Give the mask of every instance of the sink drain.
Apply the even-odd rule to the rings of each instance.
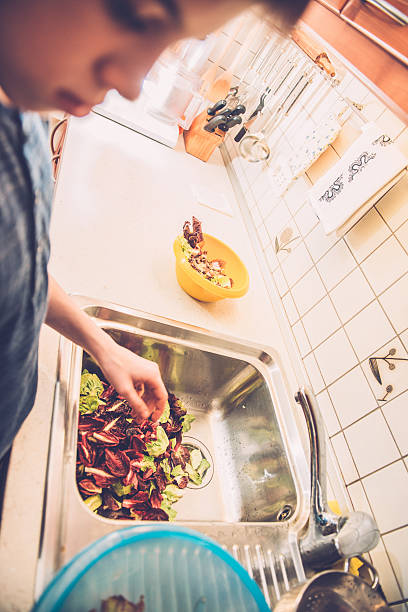
[[[210,466],[204,473],[202,477],[202,484],[197,485],[189,481],[187,487],[193,489],[201,489],[207,486],[211,481],[213,477],[214,471],[214,461],[212,456],[208,448],[199,440],[189,436],[183,436],[183,444],[190,452],[194,450],[199,450],[203,458],[204,458],[209,462]]]
[[[278,513],[277,516],[277,521],[284,521],[289,519],[293,512],[293,508],[289,504],[285,504]]]

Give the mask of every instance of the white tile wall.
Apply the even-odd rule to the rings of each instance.
[[[408,527],[404,528],[384,536],[384,541],[392,561],[398,581],[401,587],[404,597],[408,599],[408,564],[402,562],[408,549]]]
[[[303,360],[310,382],[316,394],[324,388],[324,382],[319,368],[312,352],[303,359]]]
[[[355,350],[360,361],[369,356],[378,346],[383,344],[393,337],[394,333],[393,329],[383,310],[377,301],[374,301],[345,325],[345,329]]]
[[[327,386],[343,375],[357,364],[357,358],[347,337],[343,329],[341,329],[332,336],[316,349],[315,354]]]
[[[405,465],[402,461],[398,461],[386,467],[363,479],[362,481],[379,527],[380,531],[385,534],[390,531],[406,525],[407,521],[408,495],[408,472]]]
[[[361,264],[362,269],[374,291],[377,295],[381,293],[408,270],[408,256],[394,236],[391,236],[373,253]],[[388,264],[392,261],[392,265]]]
[[[316,396],[317,401],[329,436],[332,436],[340,430],[340,424],[331,400],[327,391],[323,391],[323,392]]]
[[[338,314],[342,322],[345,323],[372,301],[374,298],[374,294],[363,274],[360,268],[356,268],[340,283],[331,291],[331,298]],[[353,299],[349,298],[353,295]]]
[[[347,149],[359,134],[362,123],[353,112],[343,114],[344,128],[336,140],[307,172],[294,182],[281,199],[273,194],[268,184],[271,172],[266,165],[232,161],[243,191],[247,192],[255,226],[266,229],[269,242],[261,228],[260,239],[272,277],[282,301],[281,316],[286,318],[319,405],[332,446],[354,507],[374,514],[383,537],[371,557],[379,570],[383,588],[395,612],[406,610],[403,601],[408,595],[408,174],[386,194],[341,238],[334,235],[326,236],[308,201],[308,189]],[[320,94],[318,88],[303,99],[303,103],[281,125],[280,139],[287,135],[294,143],[327,112],[344,109],[344,102],[338,98],[338,90],[362,104],[364,119],[373,120],[401,144],[401,150],[408,155],[408,129],[371,93],[343,68],[345,76],[338,89]],[[280,251],[276,255],[274,245],[286,228],[291,228],[296,239],[290,245],[291,252]],[[381,384],[375,378],[369,362],[369,357],[376,357]],[[228,136],[231,157],[236,157],[238,148]]]
[[[326,295],[326,291],[321,279],[315,267],[312,267],[310,271],[303,276],[292,288],[292,295],[297,305],[301,317]]]
[[[346,235],[345,239],[354,255],[356,259],[359,263],[372,253],[375,249],[391,235],[391,230],[386,224],[375,208],[372,208]]]
[[[305,315],[303,317],[303,322],[305,330],[311,344],[312,348],[315,348],[336,331],[341,326],[340,321],[328,296],[326,296]]]
[[[405,392],[386,404],[383,409],[383,412],[400,451],[404,455],[408,455],[408,392]]]
[[[380,410],[376,411],[366,416],[345,430],[345,434],[347,442],[354,459],[356,466],[361,477],[365,476],[400,458],[400,453],[388,428],[385,420]],[[365,439],[365,443],[361,442]]]
[[[396,230],[408,219],[408,201],[407,197],[408,187],[408,172],[405,177],[385,195],[381,199],[376,205],[376,208],[387,224],[392,231]]]
[[[328,387],[328,391],[341,424],[343,428],[348,426],[373,410],[377,408],[377,402],[360,366],[357,366],[334,383]]]
[[[340,241],[329,250],[327,254],[322,257],[317,264],[317,268],[328,291],[329,291],[349,274],[356,266],[356,262],[349,249],[344,241]]]
[[[356,481],[359,477],[357,470],[345,438],[343,433],[340,432],[331,438],[331,442],[335,453],[338,460],[343,477],[346,484]]]
[[[407,326],[408,298],[408,273],[393,285],[380,296],[379,300],[388,317],[397,333],[404,331]]]
[[[301,357],[306,356],[311,350],[310,343],[306,335],[302,321],[298,321],[292,328],[299,351]]]

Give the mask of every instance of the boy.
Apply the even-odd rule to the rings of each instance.
[[[0,459],[6,455],[18,430],[34,403],[37,381],[38,338],[42,322],[46,323],[87,350],[95,359],[107,378],[128,401],[135,417],[159,419],[168,396],[156,364],[143,359],[117,344],[82,312],[48,273],[49,241],[48,235],[52,189],[46,138],[39,117],[23,111],[58,109],[77,116],[86,115],[94,105],[102,101],[107,91],[114,88],[131,100],[138,96],[145,75],[164,48],[180,38],[204,36],[250,5],[250,0],[0,0],[0,423]],[[264,2],[284,15],[288,21],[294,21],[306,2],[285,2]],[[145,391],[140,398],[135,389],[141,382]]]

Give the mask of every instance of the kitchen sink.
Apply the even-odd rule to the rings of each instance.
[[[305,579],[297,543],[299,534],[306,524],[309,510],[308,491],[308,467],[294,419],[294,404],[287,389],[278,356],[270,349],[190,326],[88,298],[76,296],[77,303],[116,341],[141,356],[158,362],[167,389],[183,400],[186,409],[196,417],[189,432],[184,435],[183,443],[199,449],[212,465],[200,486],[189,485],[182,498],[175,506],[177,513],[175,524],[191,527],[215,539],[238,559],[258,582],[271,606],[293,584]],[[87,354],[67,340],[61,339],[50,446],[36,589],[38,595],[58,569],[85,546],[105,534],[135,522],[108,519],[91,512],[84,503],[77,489],[75,475],[79,390],[82,368],[98,373],[98,367]]]

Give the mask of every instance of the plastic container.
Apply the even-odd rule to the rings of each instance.
[[[218,545],[197,532],[188,529],[135,526],[118,530],[98,540],[82,551],[58,573],[33,608],[33,612],[89,612],[94,609],[99,612],[102,600],[115,595],[121,595],[133,603],[138,603],[141,595],[145,596],[145,612],[269,612],[269,608],[258,586],[238,562]]]
[[[225,261],[225,272],[233,281],[233,286],[230,288],[225,288],[215,285],[208,280],[190,265],[181,248],[180,242],[177,238],[172,246],[176,257],[176,272],[177,280],[182,289],[191,296],[201,301],[208,302],[213,302],[225,298],[237,298],[241,297],[247,293],[249,285],[249,277],[248,272],[243,262],[233,250],[220,240],[208,234],[203,234],[204,240],[204,248],[208,253],[209,259],[220,259]]]

